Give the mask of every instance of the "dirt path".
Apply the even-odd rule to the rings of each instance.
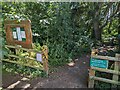
[[[52,73],[51,72],[48,78],[43,78],[39,77],[29,80],[29,79],[14,75],[3,75],[3,87],[6,88],[10,87],[15,88],[32,88],[32,90],[35,90],[37,88],[87,88],[88,75],[88,71],[89,65],[90,55],[84,56],[86,55],[84,55],[75,62],[75,66],[74,67],[70,67],[66,65],[61,67],[57,68],[57,71]]]

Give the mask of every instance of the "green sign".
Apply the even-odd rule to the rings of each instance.
[[[24,28],[22,27],[13,27],[12,29],[13,35],[13,39],[20,41],[26,41],[26,37]]]
[[[90,66],[93,67],[104,68],[108,68],[108,60],[98,59],[94,58],[91,58],[90,62]]]

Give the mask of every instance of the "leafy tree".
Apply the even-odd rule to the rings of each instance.
[[[97,40],[102,40],[102,33],[104,30],[104,29],[106,26],[110,28],[114,19],[117,20],[116,15],[118,15],[119,11],[120,3],[118,2],[114,3],[114,2],[109,3],[111,2],[102,3],[100,2],[96,2],[92,3],[88,2],[89,3],[80,3],[80,5],[77,9],[76,7],[76,11],[75,9],[73,10],[77,12],[76,13],[75,15],[77,15],[77,13],[83,17],[83,15],[85,15],[84,17],[87,17],[86,23],[89,22],[88,25],[91,25],[92,30],[91,32],[92,38],[95,38]],[[78,17],[80,17],[79,15]],[[76,20],[75,22],[77,22]]]

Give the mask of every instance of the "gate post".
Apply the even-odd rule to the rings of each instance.
[[[119,61],[115,61],[114,66],[114,70],[119,72],[120,68],[120,54],[116,54],[115,58],[116,57]],[[118,81],[119,77],[119,75],[115,75],[114,73],[113,78],[113,80]],[[112,88],[117,88],[117,85],[112,85]]]
[[[48,68],[49,70],[48,65],[48,47],[45,45],[43,45],[42,48],[42,52],[43,58],[42,56],[43,60],[43,66],[46,73],[48,76]]]
[[[88,82],[88,88],[94,88],[94,79],[91,78],[91,76],[95,76],[95,70],[91,69],[91,68],[90,66],[89,75],[89,82],[88,80],[89,84]],[[96,55],[97,51],[97,49],[92,49],[91,56],[91,57],[95,55]]]

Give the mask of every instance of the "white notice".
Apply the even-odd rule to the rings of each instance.
[[[26,38],[25,33],[25,31],[21,31],[21,36],[22,38]]]
[[[42,62],[42,54],[38,53],[36,55],[37,62],[38,61]]]
[[[13,32],[13,38],[16,39],[17,39],[17,33],[15,32]]]
[[[18,37],[18,41],[22,41],[21,32],[20,31],[20,27],[18,27],[16,28]]]

